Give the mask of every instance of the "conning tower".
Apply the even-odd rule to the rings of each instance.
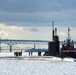
[[[48,43],[48,48],[49,56],[57,56],[60,54],[59,50],[60,48],[59,45],[60,47],[59,42],[59,36],[57,36],[57,29],[56,27],[54,31],[54,20],[52,23],[52,41]]]

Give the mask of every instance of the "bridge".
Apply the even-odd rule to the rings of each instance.
[[[32,44],[37,45],[35,44],[43,45],[47,45],[49,41],[41,40],[16,40],[4,39],[0,39],[0,53],[1,51],[2,50],[9,49],[11,53],[12,51],[12,49],[14,45],[21,44]],[[1,45],[2,43],[8,45],[8,47],[1,47]],[[15,47],[17,49],[21,49],[19,47]]]

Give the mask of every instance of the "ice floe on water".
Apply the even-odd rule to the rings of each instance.
[[[66,58],[62,59],[65,61],[69,61],[74,62],[75,59],[73,58]]]
[[[48,57],[33,57],[35,56],[31,57],[27,57],[29,56],[25,57],[23,56],[22,58],[18,57],[19,58],[4,58],[0,59],[0,75],[76,75],[76,59],[70,58],[64,58],[62,59],[58,57],[50,57],[52,58]],[[5,57],[9,54],[8,53],[0,55]],[[13,55],[14,57],[14,54],[11,54],[11,57]],[[10,54],[9,55],[10,57]]]
[[[30,60],[6,60],[0,59],[0,75],[76,75],[76,63],[74,62],[66,62],[62,61],[64,62],[58,61],[59,62],[52,61],[54,62],[50,61],[40,61],[34,60],[36,61]]]

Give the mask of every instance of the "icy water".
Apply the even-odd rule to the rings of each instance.
[[[59,61],[44,61],[30,60],[15,60],[11,59],[13,60],[7,59],[0,59],[0,75],[76,75],[76,62],[72,62],[74,61],[71,62]]]

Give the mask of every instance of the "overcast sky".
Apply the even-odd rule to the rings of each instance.
[[[71,35],[74,39],[75,41],[76,33],[75,35],[76,29],[75,31],[76,23],[76,0],[0,0],[0,34],[1,38],[17,39],[39,39],[50,40],[51,36],[51,22],[54,21],[55,23],[55,24],[59,30],[58,33],[60,37],[61,41],[62,40],[65,38],[63,37],[67,37],[67,28],[70,27],[72,31],[71,34],[73,31],[73,34]],[[44,27],[39,27],[42,26]],[[47,34],[42,34],[45,33]],[[62,28],[64,29],[61,29]],[[31,35],[31,38],[30,37]]]

